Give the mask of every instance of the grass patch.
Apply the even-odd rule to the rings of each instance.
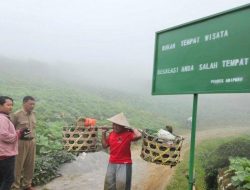
[[[184,157],[180,164],[177,165],[175,173],[171,180],[169,184],[166,188],[166,190],[181,190],[188,189],[188,180],[187,176],[189,171],[188,172],[189,164],[189,153],[186,153]],[[201,160],[197,160],[197,158],[195,163],[196,165],[196,171],[195,175],[196,177],[196,185],[198,188],[203,190],[207,188],[206,187],[204,180],[205,172],[203,168],[202,169],[202,164]]]

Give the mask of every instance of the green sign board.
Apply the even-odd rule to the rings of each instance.
[[[172,94],[217,93],[227,93],[250,92],[250,4],[215,15],[189,23],[162,31],[156,33],[154,65],[152,93],[154,95]]]

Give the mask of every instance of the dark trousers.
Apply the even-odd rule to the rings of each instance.
[[[14,172],[15,160],[15,156],[13,156],[3,160],[0,160],[0,190],[10,190],[11,188],[11,186],[14,181]]]

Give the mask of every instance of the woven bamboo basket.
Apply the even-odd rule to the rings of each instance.
[[[179,162],[180,157],[180,153],[184,138],[177,135],[175,140],[167,140],[159,138],[154,134],[155,131],[149,129],[145,129],[143,132],[143,139],[141,153],[140,157],[146,161],[158,164],[174,166]]]
[[[99,147],[98,144],[98,129],[95,127],[85,127],[84,124],[84,120],[85,119],[81,118],[79,119],[78,119],[75,126],[69,127],[64,127],[63,130],[63,139],[64,149],[70,152],[93,152],[97,151]]]

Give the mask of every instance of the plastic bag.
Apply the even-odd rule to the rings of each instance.
[[[161,129],[160,129],[157,134],[158,137],[163,139],[170,140],[175,140],[176,136],[165,130]]]

